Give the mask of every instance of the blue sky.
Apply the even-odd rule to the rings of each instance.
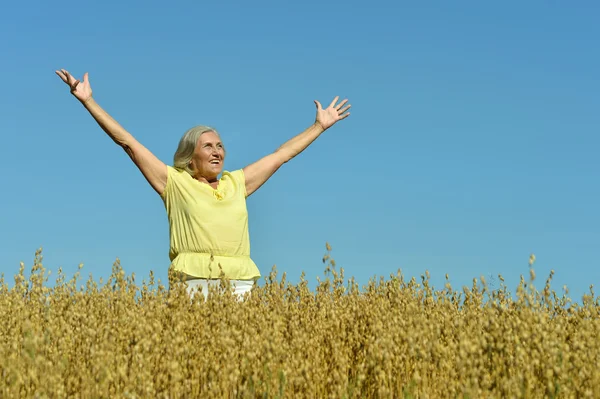
[[[151,272],[166,282],[168,264],[168,223],[162,202],[123,151],[111,141],[53,72],[62,67],[79,77],[88,72],[96,101],[163,161],[170,164],[180,136],[192,125],[207,124],[218,128],[228,149],[226,170],[241,168],[267,154],[314,122],[314,98],[327,105],[336,94],[351,100],[352,115],[322,135],[310,148],[289,163],[248,200],[252,256],[265,277],[274,265],[296,283],[303,270],[313,286],[324,269],[325,242],[331,242],[336,263],[363,285],[373,276],[388,276],[400,269],[407,278],[429,271],[435,286],[441,288],[447,272],[455,289],[472,283],[474,277],[502,274],[513,292],[521,274],[528,276],[528,256],[535,252],[538,286],[554,268],[554,288],[560,293],[566,284],[574,301],[600,281],[598,251],[600,247],[599,128],[600,57],[596,47],[600,34],[597,18],[600,6],[592,2],[476,2],[308,1],[288,3],[280,2],[59,2],[26,1],[3,4],[0,20],[2,59],[0,89],[0,160],[4,178],[0,224],[0,270],[11,285],[22,260],[30,268],[36,248],[43,247],[44,263],[54,282],[59,266],[70,277],[83,262],[82,278],[106,279],[117,256],[128,274],[134,272],[138,283]]]

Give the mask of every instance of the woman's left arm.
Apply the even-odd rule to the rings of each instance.
[[[289,161],[304,150],[326,130],[340,120],[344,119],[350,115],[349,111],[350,105],[344,106],[348,100],[344,100],[336,105],[339,97],[335,97],[327,109],[323,109],[320,103],[315,100],[317,111],[315,122],[303,132],[286,142],[275,151],[256,162],[243,168],[244,173],[247,196],[249,196],[260,187],[285,163]]]

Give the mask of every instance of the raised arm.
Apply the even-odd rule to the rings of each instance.
[[[259,188],[285,163],[289,161],[304,150],[326,130],[332,126],[338,121],[344,119],[351,114],[348,112],[350,105],[344,106],[348,100],[344,100],[340,103],[335,105],[340,98],[336,96],[327,109],[323,109],[320,103],[315,100],[317,111],[315,122],[303,132],[288,141],[278,148],[275,152],[264,157],[258,161],[248,166],[243,169],[245,175],[247,196],[251,195],[255,191]]]
[[[83,83],[76,79],[67,71],[62,69],[56,73],[71,89],[71,93],[79,100],[109,137],[125,151],[140,170],[146,179],[158,194],[162,195],[166,186],[167,178],[167,166],[162,162],[152,153],[140,143],[126,130],[104,110],[98,105],[92,96],[92,90],[89,81],[88,73],[84,74]]]

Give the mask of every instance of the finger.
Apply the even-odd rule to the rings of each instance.
[[[315,100],[314,100],[316,107],[317,105],[317,110],[322,111],[322,107],[319,101]]]
[[[84,75],[84,81],[83,79],[85,86],[89,85],[89,75],[87,71]]]
[[[71,84],[71,92],[75,92],[77,87],[80,82],[79,80],[76,80],[72,86]]]
[[[72,86],[75,80],[75,78],[67,71],[63,69],[63,73],[67,76],[68,82],[69,85]]]
[[[68,83],[67,80],[66,76],[60,71],[55,71],[55,73],[64,81],[62,82]]]
[[[70,74],[65,69],[61,69],[62,72],[66,79],[66,83],[70,85],[71,84],[70,79]]]
[[[336,106],[337,111],[338,110],[349,100],[345,99],[342,102]]]
[[[349,105],[344,108],[340,110],[338,110],[339,114],[343,114],[345,112],[352,107],[350,106],[352,105]]]
[[[329,106],[329,107],[333,107],[338,100],[339,98],[339,96],[336,96]]]
[[[341,115],[339,119],[340,120],[344,119],[350,115],[349,111],[348,113]]]

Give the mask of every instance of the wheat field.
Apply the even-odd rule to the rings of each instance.
[[[501,287],[491,290],[484,278],[474,279],[472,287],[453,288],[448,281],[441,290],[431,287],[429,274],[405,280],[400,271],[385,278],[373,278],[362,288],[352,278],[346,279],[331,257],[327,245],[325,276],[312,291],[303,276],[299,284],[291,284],[273,268],[265,281],[241,301],[226,289],[226,282],[205,296],[189,297],[178,275],[169,270],[168,287],[151,277],[137,286],[134,274],[127,276],[118,259],[107,282],[98,284],[91,278],[77,290],[78,271],[68,282],[60,270],[53,288],[46,286],[49,277],[42,263],[42,250],[38,250],[28,280],[23,263],[10,290],[3,277],[0,281],[0,397],[73,398],[258,398],[600,398],[600,305],[592,290],[578,305],[551,289],[551,274],[541,292],[533,288],[534,270],[511,293],[500,275]]]

